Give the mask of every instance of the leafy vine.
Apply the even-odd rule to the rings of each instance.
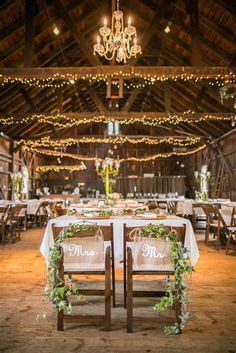
[[[142,236],[146,237],[150,237],[159,239],[161,238],[166,240],[170,242],[171,246],[172,261],[174,265],[174,277],[167,283],[166,294],[163,296],[158,304],[155,304],[154,309],[158,311],[163,311],[174,305],[175,301],[179,298],[181,306],[180,324],[176,323],[170,326],[164,326],[164,333],[168,335],[171,334],[180,334],[186,325],[189,318],[188,305],[190,301],[189,288],[189,279],[191,274],[194,270],[189,261],[189,252],[183,245],[179,243],[177,238],[177,234],[175,230],[169,231],[168,228],[163,225],[149,225],[140,229]],[[178,291],[175,289],[178,288]]]
[[[59,235],[56,239],[54,245],[50,249],[50,256],[48,272],[48,282],[49,288],[48,292],[49,296],[53,303],[57,305],[59,309],[65,311],[65,313],[70,314],[72,313],[72,305],[68,302],[68,297],[72,295],[75,296],[79,300],[81,300],[81,296],[78,291],[77,287],[74,287],[72,283],[65,284],[63,278],[60,278],[58,267],[58,262],[61,260],[62,256],[61,246],[65,239],[72,237],[77,233],[84,231],[89,231],[94,230],[98,227],[93,225],[75,224],[71,224],[66,228],[61,231]]]

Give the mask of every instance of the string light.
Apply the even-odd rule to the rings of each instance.
[[[165,143],[176,146],[190,146],[200,142],[202,138],[200,137],[194,137],[190,136],[184,137],[156,137],[158,138],[145,136],[139,138],[133,137],[123,136],[118,136],[105,138],[89,137],[74,138],[58,139],[59,140],[54,139],[52,140],[49,135],[38,140],[27,140],[21,139],[23,140],[18,141],[18,144],[22,144],[23,146],[40,147],[59,147],[70,146],[74,145],[78,143],[86,143],[119,144],[127,143],[136,144],[140,144],[142,143],[150,145],[155,145]]]
[[[119,162],[122,163],[129,161],[140,162],[146,162],[154,160],[160,158],[168,158],[174,156],[185,156],[193,154],[198,152],[206,148],[208,146],[205,144],[194,149],[188,150],[187,151],[175,150],[171,152],[161,153],[156,154],[145,157],[129,157],[121,159],[119,159]],[[94,161],[98,160],[102,162],[104,160],[103,159],[95,157],[80,156],[66,153],[61,153],[60,156],[73,158],[79,160],[90,161]],[[33,152],[45,155],[53,156],[57,156],[58,152],[56,151],[39,149],[26,147],[27,150]]]
[[[94,161],[100,158],[95,157],[89,157],[78,155],[62,152],[52,150],[48,150],[33,148],[25,146],[24,149],[28,151],[45,155],[56,157],[64,157],[71,158],[77,160],[90,161]]]
[[[80,79],[92,81],[107,81],[107,78],[123,78],[124,80],[137,79],[143,79],[142,85],[145,87],[145,85],[152,84],[158,81],[162,82],[168,80],[176,81],[179,80],[187,81],[192,80],[196,82],[206,80],[212,85],[221,87],[229,83],[235,83],[236,75],[234,68],[216,67],[208,68],[176,67],[152,67],[130,66],[116,66],[108,65],[106,66],[89,67],[67,68],[60,69],[60,73],[56,72],[57,68],[31,69],[30,72],[23,69],[4,69],[0,70],[0,80],[2,85],[18,83],[26,84],[31,86],[46,87],[60,87],[73,84]]]
[[[203,145],[198,147],[198,148],[186,151],[176,151],[164,153],[160,153],[146,157],[141,158],[133,157],[128,157],[124,159],[119,159],[120,163],[121,163],[129,161],[140,162],[146,162],[154,160],[160,158],[168,158],[174,156],[185,156],[189,155],[194,154],[206,148],[208,146],[205,144]]]
[[[40,172],[43,173],[51,171],[58,172],[65,170],[70,171],[70,172],[86,170],[87,169],[83,162],[81,165],[56,165],[38,166],[35,168],[36,172]]]
[[[88,113],[48,114],[39,114],[27,115],[19,119],[17,119],[13,116],[4,117],[0,116],[0,124],[7,126],[16,125],[29,123],[35,121],[39,123],[52,125],[56,127],[61,127],[65,128],[87,124],[102,123],[107,124],[110,122],[115,122],[119,118],[118,122],[122,125],[129,125],[137,123],[148,126],[155,126],[167,124],[177,125],[181,123],[197,123],[208,120],[225,121],[234,119],[233,113],[197,113],[191,110],[178,113],[168,113],[170,114],[159,112],[155,113],[153,112],[149,113],[137,112],[131,112],[127,117],[119,117],[114,114],[105,115],[97,113]],[[123,116],[126,114],[122,113]]]

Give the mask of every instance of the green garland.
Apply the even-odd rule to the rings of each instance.
[[[76,209],[70,208],[68,209],[66,214],[70,216],[79,216],[83,215],[84,212],[87,213],[93,213],[92,211],[88,211],[86,212],[85,208],[82,214],[80,211],[79,213]],[[107,209],[101,209],[93,212],[100,214],[98,215],[100,216],[113,216],[114,214],[115,213],[111,210]]]
[[[55,241],[54,245],[50,249],[50,256],[48,272],[49,296],[52,301],[58,306],[59,310],[65,311],[65,313],[70,314],[72,313],[72,305],[68,301],[68,297],[72,295],[76,296],[77,300],[81,300],[81,297],[79,293],[77,288],[72,285],[74,284],[65,284],[63,279],[60,277],[58,269],[58,262],[62,258],[61,246],[67,237],[68,238],[73,237],[75,234],[83,231],[94,230],[99,227],[93,225],[71,224],[61,232]],[[57,279],[57,284],[55,284],[55,276]]]
[[[159,239],[162,238],[171,243],[172,259],[175,268],[174,273],[174,278],[167,283],[166,294],[161,299],[159,303],[154,305],[154,309],[158,311],[163,311],[174,305],[176,299],[180,299],[181,307],[181,315],[180,317],[181,321],[180,326],[177,322],[173,325],[164,327],[164,333],[168,335],[181,333],[187,322],[189,318],[188,305],[190,301],[190,297],[188,293],[189,287],[189,279],[191,274],[194,270],[192,266],[189,263],[189,254],[188,250],[177,241],[177,235],[176,231],[169,231],[168,228],[163,225],[149,225],[140,229],[142,236],[146,237],[150,237]],[[174,288],[179,288],[178,293]]]

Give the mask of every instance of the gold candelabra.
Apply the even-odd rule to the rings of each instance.
[[[118,175],[120,166],[119,160],[114,159],[112,158],[108,158],[108,157],[104,159],[106,160],[100,161],[102,160],[96,160],[95,162],[95,166],[97,174],[102,177],[103,183],[104,181],[105,187],[106,197],[109,198],[109,194],[111,193],[110,176],[114,177]]]

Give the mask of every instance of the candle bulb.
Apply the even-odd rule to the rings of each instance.
[[[134,45],[138,44],[137,43],[137,37],[134,37]]]
[[[128,26],[131,26],[132,21],[131,17],[128,17]]]
[[[100,36],[98,34],[97,39],[97,44],[100,44]]]
[[[107,25],[107,20],[108,19],[104,18],[103,23],[104,23],[104,27],[108,26]]]

